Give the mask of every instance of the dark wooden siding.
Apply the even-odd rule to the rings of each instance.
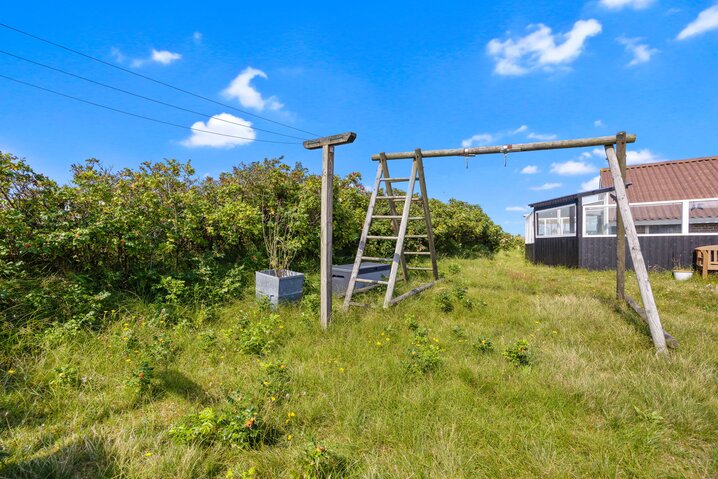
[[[525,257],[528,261],[533,262],[534,262],[534,244],[525,244]]]
[[[574,267],[579,266],[578,255],[578,238],[574,236],[570,237],[536,238],[534,245],[534,262],[549,265],[558,265]]]
[[[692,265],[694,260],[693,251],[698,246],[718,244],[718,235],[702,236],[677,235],[675,236],[640,236],[639,240],[646,265],[650,269],[672,269],[674,259],[682,265]],[[602,237],[598,238],[584,237],[579,240],[581,244],[580,249],[579,266],[596,270],[615,269],[616,265],[615,256],[616,241],[615,237]],[[626,252],[626,267],[633,268],[629,250],[627,245]]]

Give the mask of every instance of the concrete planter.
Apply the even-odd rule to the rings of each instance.
[[[264,298],[268,298],[271,305],[275,307],[281,302],[293,302],[299,300],[302,296],[304,278],[304,274],[288,270],[262,270],[255,273],[256,289],[256,297],[259,299]]]

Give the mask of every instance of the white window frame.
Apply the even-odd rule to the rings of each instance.
[[[565,205],[534,211],[535,219],[534,217],[535,222],[534,229],[535,235],[535,239],[546,238],[572,237],[576,237],[578,232],[578,228],[575,228],[574,233],[553,235],[539,234],[539,226],[541,221],[542,220],[538,218],[538,214],[553,211],[557,211],[563,208],[567,208],[574,207],[574,209],[578,209],[576,203],[570,203]],[[579,212],[575,211],[575,216],[574,221],[578,220],[578,213]],[[557,213],[555,219],[559,218]]]
[[[667,204],[681,204],[682,209],[681,226],[681,233],[638,233],[638,236],[713,236],[718,235],[716,232],[694,233],[689,233],[690,217],[690,202],[703,202],[718,201],[718,197],[714,198],[704,198],[647,202],[630,203],[629,206],[647,206]],[[582,215],[582,237],[589,238],[616,237],[616,234],[590,235],[586,235],[586,210],[604,208],[616,208],[617,204],[608,204],[608,194],[606,194],[604,205],[597,204],[587,205],[581,205]]]

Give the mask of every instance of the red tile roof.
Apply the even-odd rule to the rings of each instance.
[[[711,198],[718,198],[718,156],[698,158],[627,166],[627,181],[633,184],[627,189],[630,203],[643,202],[692,199]],[[608,168],[602,168],[600,172],[600,187],[609,187],[614,185],[611,174]]]

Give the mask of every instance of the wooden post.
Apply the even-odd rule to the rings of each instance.
[[[617,206],[621,213],[621,217],[625,227],[626,237],[634,266],[648,324],[654,344],[658,353],[668,355],[666,341],[650,283],[647,270],[641,250],[639,240],[629,205],[617,157],[613,145],[606,145],[605,148],[614,184]]]
[[[616,242],[616,296],[619,301],[625,299],[625,271],[626,267],[625,254],[625,228],[618,207],[616,210],[617,231]],[[623,184],[625,185],[626,181],[626,131],[617,133],[616,142],[616,154]]]
[[[321,307],[320,322],[322,329],[327,329],[330,321],[332,308],[332,290],[331,279],[333,235],[332,225],[333,217],[333,181],[334,159],[334,145],[323,145],[322,150],[322,180],[321,203],[321,241],[320,264],[320,297]]]
[[[417,148],[415,151],[421,194],[423,199],[422,204],[425,220],[428,246],[429,248],[432,266],[431,266],[433,275],[435,280],[439,280],[439,275],[434,242],[433,231],[431,220],[428,191],[426,187],[421,149]]]
[[[332,276],[332,236],[333,202],[334,151],[335,145],[352,143],[357,135],[351,131],[343,134],[305,141],[303,146],[307,149],[315,149],[322,148],[322,180],[321,203],[321,230],[320,275],[320,323],[322,328],[326,330],[330,323],[332,308],[332,286],[331,282]]]

